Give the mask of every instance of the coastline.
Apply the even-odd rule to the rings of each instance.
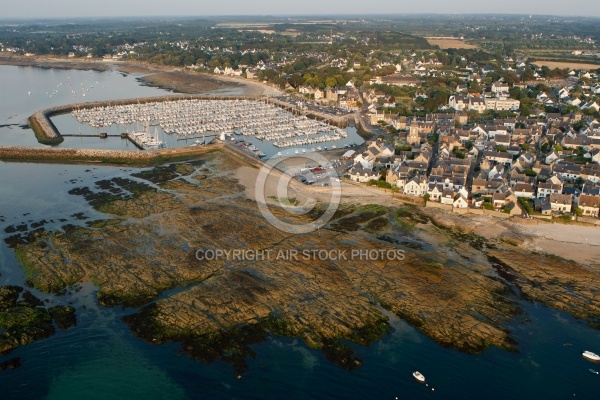
[[[121,73],[142,75],[141,79],[145,84],[183,94],[198,94],[209,91],[242,87],[246,96],[276,96],[282,92],[269,85],[256,81],[235,77],[222,76],[201,72],[197,72],[184,68],[178,68],[167,66],[159,66],[137,61],[120,61],[116,60],[104,61],[93,59],[68,59],[52,57],[32,56],[31,57],[0,54],[0,65],[26,66],[44,68],[91,70],[103,72],[114,68]],[[151,79],[155,75],[155,80]],[[185,80],[180,78],[185,76]]]
[[[269,334],[301,338],[308,346],[321,349],[343,367],[353,369],[361,362],[339,345],[341,340],[367,345],[384,335],[388,327],[374,303],[405,320],[443,346],[477,354],[491,345],[510,350],[517,349],[506,326],[519,312],[513,298],[538,301],[593,324],[599,305],[593,294],[598,288],[596,268],[537,253],[526,246],[528,237],[506,228],[507,224],[487,216],[476,224],[465,216],[402,204],[390,194],[353,185],[342,185],[342,202],[332,221],[315,236],[287,235],[264,223],[253,202],[261,162],[228,145],[220,150],[191,162],[163,165],[131,175],[139,181],[114,178],[111,185],[135,194],[130,198],[96,193],[92,186],[75,188],[69,194],[84,197],[93,208],[113,218],[110,223],[92,221],[88,227],[67,228],[64,232],[43,231],[10,241],[36,288],[43,292],[59,290],[87,278],[99,283],[98,300],[103,306],[145,306],[125,320],[136,334],[151,343],[183,342],[185,351],[195,358],[208,361],[219,358],[233,363],[237,372],[245,371],[246,336],[261,341]],[[172,242],[189,241],[191,248],[235,248],[236,243],[251,243],[250,249],[273,248],[275,252],[306,248],[327,249],[404,249],[406,258],[400,263],[377,260],[370,263],[353,260],[343,263],[315,259],[308,263],[290,259],[284,266],[274,258],[261,263],[229,263],[225,260],[199,262],[190,251],[172,248]],[[311,197],[322,204],[330,197],[329,188],[313,188],[293,181],[290,190],[301,204]],[[121,246],[131,236],[155,245],[151,255]],[[217,351],[223,340],[243,350],[234,360]],[[263,188],[267,194],[277,193],[278,170]],[[171,226],[168,236],[156,230],[156,222]],[[297,309],[297,299],[313,299]],[[69,248],[70,264],[60,255]],[[172,287],[182,287],[174,293],[162,294]],[[284,213],[273,199],[277,216]],[[108,248],[93,245],[111,242]],[[519,236],[524,244],[513,244]],[[338,314],[331,320],[330,309]],[[132,280],[131,267],[137,270]]]
[[[528,236],[527,245],[532,250],[557,255],[589,265],[600,253],[600,246],[592,245],[584,234],[570,235],[564,236],[565,232],[569,231],[575,226],[580,233],[583,228],[592,235],[597,231],[598,227],[586,227],[576,222],[570,226],[553,223],[543,223],[533,226],[526,226],[511,220],[503,221],[487,216],[470,215],[463,217],[471,221],[469,230],[477,228],[484,237],[492,238],[496,235]],[[52,57],[18,57],[1,55],[0,64],[61,68],[105,70],[112,67],[124,73],[142,74],[146,76],[155,74],[176,72],[187,77],[197,77],[245,86],[247,92],[259,96],[264,93],[274,91],[272,87],[259,82],[233,77],[226,77],[188,71],[180,68],[162,67],[140,62],[118,61],[103,62],[95,60],[91,61],[80,59],[63,59]],[[398,200],[385,199],[380,194],[387,194],[383,190],[370,187],[359,188],[355,186],[352,190],[346,188],[351,194],[353,201],[362,204],[368,203],[389,205],[398,204]],[[59,162],[62,156],[49,156],[45,153],[40,157],[32,157],[30,153],[25,158],[23,148],[11,156],[10,151],[4,148],[0,157],[5,160],[26,161]],[[97,153],[88,162],[122,163],[124,159],[100,156]],[[166,162],[175,159],[182,159],[196,152],[183,151],[180,155],[171,154],[173,158],[165,157],[158,158],[151,163]],[[455,216],[448,212],[446,219],[452,220]],[[69,162],[82,162],[83,157]],[[588,250],[591,255],[586,257]]]
[[[523,260],[526,256],[542,258],[547,265],[555,261],[544,254],[554,254],[562,259],[555,262],[560,268],[568,265],[563,259],[572,260],[590,267],[580,269],[578,278],[587,278],[586,272],[598,273],[597,266],[593,265],[595,256],[600,254],[600,245],[587,243],[588,236],[596,234],[594,226],[577,235],[572,233],[579,228],[564,229],[564,224],[543,224],[536,226],[528,226],[517,224],[512,220],[505,221],[491,216],[462,216],[444,211],[424,208],[410,208],[404,212],[414,214],[399,225],[403,228],[410,225],[411,236],[416,230],[411,224],[415,218],[428,217],[430,222],[418,224],[428,225],[421,230],[434,237],[426,244],[434,244],[441,249],[447,239],[451,242],[459,240],[479,242],[479,237],[483,237],[494,246],[502,248],[482,253],[489,257],[487,262],[476,250],[477,245],[461,243],[455,244],[449,249],[456,251],[459,261],[462,256],[467,264],[472,259],[484,261],[485,268],[477,266],[483,270],[483,274],[491,274],[494,270],[498,275],[507,274],[519,275],[519,285],[526,293],[526,298],[537,300],[556,308],[569,310],[566,305],[571,301],[567,294],[559,292],[563,286],[571,285],[563,273],[553,276],[561,283],[555,288],[549,289],[549,293],[557,293],[568,299],[559,304],[554,304],[548,296],[534,291],[528,287],[535,284],[542,286],[553,282],[547,281],[536,275],[527,275],[530,271],[525,270]],[[412,303],[399,302],[398,298],[390,297],[378,285],[371,282],[365,282],[364,290],[372,294],[377,302],[393,313],[410,322],[442,345],[476,353],[481,351],[491,344],[504,348],[512,348],[509,333],[503,331],[505,318],[512,315],[514,311],[509,303],[504,302],[501,286],[475,275],[469,278],[484,288],[486,299],[474,298],[470,302],[482,301],[482,312],[489,312],[485,317],[499,321],[482,330],[471,320],[466,321],[471,331],[461,328],[454,332],[459,336],[453,337],[443,336],[447,333],[438,331],[439,327],[435,326],[444,317],[436,309],[440,303],[425,287],[418,286],[424,282],[434,281],[446,290],[446,294],[452,298],[458,298],[459,294],[454,291],[458,286],[446,289],[446,285],[459,285],[458,281],[448,281],[448,273],[462,276],[468,272],[459,269],[451,264],[445,265],[441,255],[432,255],[428,259],[422,254],[423,260],[417,257],[411,260],[414,269],[406,276],[400,275],[394,278],[398,281],[405,279],[410,284],[403,288],[405,293],[409,293],[417,299],[422,298],[428,301],[427,308],[420,310],[425,316],[414,310]],[[198,148],[171,149],[152,152],[128,152],[97,150],[51,149],[0,148],[0,159],[8,158],[21,161],[36,161],[64,163],[68,158],[69,162],[82,163],[129,164],[144,166],[155,164],[162,164],[178,160],[187,160],[196,158],[201,154],[216,151],[228,157],[237,155],[238,161],[243,160],[245,165],[235,172],[239,182],[244,184],[247,198],[251,199],[256,181],[256,173],[263,163],[259,160],[255,159],[233,147],[224,145],[215,145]],[[344,185],[342,206],[354,207],[357,203],[365,207],[352,210],[352,217],[365,225],[359,229],[371,230],[376,233],[383,233],[377,240],[397,232],[385,229],[380,231],[379,226],[385,223],[385,219],[394,220],[396,210],[405,208],[403,202],[381,189],[356,185]],[[366,308],[361,310],[355,310],[356,315],[348,314],[348,324],[342,328],[347,332],[342,335],[330,337],[331,332],[339,333],[339,327],[331,326],[325,331],[302,337],[307,344],[317,347],[326,345],[328,340],[348,339],[355,338],[353,329],[370,329],[369,323],[363,326],[350,324],[364,316],[368,316],[381,334],[386,331],[380,327],[378,316],[374,311]],[[169,308],[180,299],[175,298],[161,302],[163,309],[147,309],[138,319],[133,321],[132,329],[141,336],[150,341],[155,341],[154,330],[167,330],[171,328],[169,317]],[[180,189],[182,196],[199,197],[209,197],[218,194],[222,196],[237,196],[237,194],[228,192],[219,183],[216,174],[210,182],[215,188],[207,186],[208,190],[191,187],[183,181],[161,182],[169,190]],[[303,327],[298,323],[287,325],[284,320],[271,321],[271,314],[265,312],[256,317],[253,322],[264,324],[257,336],[262,336],[267,331],[278,332],[275,328],[279,328],[283,336],[295,336]],[[325,204],[329,199],[328,189],[322,188],[313,188],[293,181],[293,188],[298,199],[316,198]],[[340,231],[350,239],[356,240],[352,226],[342,214],[334,230],[320,233],[334,244]],[[268,285],[242,274],[228,272],[229,277],[237,280],[251,288],[270,289]],[[165,205],[161,213],[170,208],[174,203],[161,192],[156,201],[151,203]],[[589,316],[580,310],[588,310],[583,306],[576,304],[577,311],[572,313],[577,317],[591,321],[593,316]],[[117,304],[119,300],[113,293],[107,293],[102,299],[106,305]],[[195,343],[204,346],[203,332],[191,332],[189,337],[194,338]],[[182,207],[170,222],[194,216],[192,210],[188,216]],[[349,271],[341,271],[345,274],[363,276],[366,272],[361,270],[362,266],[357,266]],[[237,208],[232,206],[231,213],[239,215],[248,210],[247,204],[242,204]],[[390,209],[386,211],[371,211],[370,205],[382,205]],[[153,297],[155,292],[150,292],[139,298],[133,293],[131,298],[143,304],[143,296]],[[391,277],[386,274],[374,274],[372,278],[383,281]],[[585,246],[594,246],[591,259],[584,259],[582,254],[590,254]],[[193,301],[194,293],[181,292],[184,299]],[[410,282],[409,278],[421,274],[422,282]],[[474,332],[481,340],[465,339],[465,337]],[[248,232],[248,244],[257,239]],[[488,309],[502,309],[501,315],[495,314]],[[365,242],[365,245],[379,246],[380,242]],[[497,261],[493,268],[489,266],[492,258]],[[247,225],[256,226],[256,222],[249,219]],[[460,325],[466,320],[458,318],[455,322]],[[178,340],[177,336],[168,337],[164,340]],[[127,206],[126,201],[118,200],[119,205]],[[349,285],[343,290],[351,292],[353,286]],[[227,180],[228,185],[235,185],[235,180]],[[159,215],[149,209],[148,215]],[[214,287],[214,293],[218,292],[222,287]],[[186,277],[183,284],[188,284],[190,277]],[[294,293],[298,298],[305,293]],[[227,288],[227,282],[218,282]],[[336,292],[336,283],[330,283]],[[462,308],[456,306],[457,312],[462,312]],[[151,191],[143,194],[155,196]],[[256,296],[264,294],[258,289]],[[2,157],[2,151],[10,156]],[[387,218],[379,218],[382,212]],[[198,226],[206,222],[198,220]],[[125,303],[128,299],[124,298],[119,301]],[[555,273],[558,268],[554,268],[550,273]],[[240,172],[248,174],[242,178]],[[154,284],[150,278],[149,282],[153,288]],[[81,254],[83,260],[88,254]],[[470,290],[467,285],[461,289]],[[211,307],[218,307],[213,304],[206,304]],[[63,246],[68,246],[68,242],[64,241]],[[185,312],[198,312],[193,309]],[[299,247],[301,243],[292,243]],[[215,222],[219,222],[218,218],[214,217]],[[315,274],[320,270],[315,267]],[[336,349],[337,342],[332,345]],[[249,163],[253,168],[246,167]],[[431,262],[423,263],[425,259]],[[165,290],[171,286],[165,285]],[[577,299],[571,299],[575,304]],[[211,211],[208,204],[207,211]],[[368,219],[365,215],[372,215]],[[112,281],[107,280],[109,286]],[[592,291],[596,289],[590,285]],[[269,242],[264,245],[273,245]],[[332,300],[336,297],[331,295]]]

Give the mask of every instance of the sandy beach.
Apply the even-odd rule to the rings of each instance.
[[[577,224],[568,224],[541,222],[536,225],[525,225],[509,220],[500,219],[489,215],[460,215],[437,209],[425,208],[424,212],[433,216],[446,225],[455,226],[465,231],[474,233],[488,239],[499,239],[503,238],[536,253],[551,254],[583,264],[590,265],[596,265],[600,256],[600,227]],[[388,190],[342,181],[341,186],[341,203],[366,205],[375,204],[390,207],[397,207],[404,204],[401,200],[392,197],[392,193]],[[327,204],[331,198],[331,188],[307,186],[290,179],[289,197],[296,199],[302,204],[315,200]],[[246,188],[246,195],[255,201],[255,185],[259,170],[251,167],[241,167],[237,173],[237,177]],[[277,183],[281,173],[277,172],[267,180],[265,188],[266,198],[277,195]]]

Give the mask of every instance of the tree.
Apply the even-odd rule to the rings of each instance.
[[[289,79],[288,80],[289,84],[295,88],[297,88],[301,85],[303,84],[304,80],[301,75],[296,73],[296,74],[291,75]]]

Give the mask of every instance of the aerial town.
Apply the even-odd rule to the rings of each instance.
[[[403,33],[394,30],[396,21],[324,21],[310,25],[265,22],[265,26],[220,23],[198,31],[191,22],[181,28],[181,39],[168,41],[174,27],[167,25],[145,33],[144,41],[133,41],[126,32],[117,32],[100,44],[94,35],[59,33],[49,40],[15,41],[9,33],[0,36],[0,55],[31,57],[41,54],[56,54],[71,59],[119,61],[144,61],[151,64],[173,66],[188,71],[264,82],[286,93],[280,99],[302,109],[352,118],[367,141],[363,147],[345,152],[346,179],[386,188],[410,201],[410,196],[458,212],[496,211],[525,218],[578,217],[598,218],[600,207],[600,90],[597,39],[587,22],[575,27],[555,16],[555,22],[568,24],[564,31],[553,29],[551,36],[541,28],[539,34],[522,25],[523,17],[507,17],[480,26],[474,16],[443,22],[434,18],[429,34],[441,35],[439,39],[420,36],[422,29],[404,20]],[[517,31],[505,37],[493,31],[497,23]],[[534,45],[544,53],[528,52],[523,48]],[[562,64],[556,60],[573,61]]]
[[[86,4],[80,8],[41,4],[18,13],[49,13],[40,19],[15,14],[23,5],[7,4],[0,19],[0,382],[5,398],[199,398],[426,398],[593,398],[598,389],[600,330],[600,5],[508,0],[489,4],[497,13],[486,14],[484,5],[436,4],[452,10],[442,15],[430,3],[418,5],[424,14],[411,14],[409,2],[324,4],[248,2],[216,4],[225,14],[251,8],[256,15],[206,15],[213,3],[147,2],[131,11],[161,15],[102,17],[93,10],[119,13],[134,5]],[[314,15],[278,14],[278,9],[295,6]],[[332,6],[347,14],[317,14]],[[354,5],[369,12],[351,14]]]

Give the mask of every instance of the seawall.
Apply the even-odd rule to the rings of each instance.
[[[34,162],[67,163],[94,163],[140,165],[147,165],[176,160],[188,159],[218,150],[222,150],[225,146],[222,144],[215,144],[207,146],[187,147],[171,149],[165,149],[145,151],[78,149],[54,148],[12,147],[0,146],[0,160],[11,161]]]

